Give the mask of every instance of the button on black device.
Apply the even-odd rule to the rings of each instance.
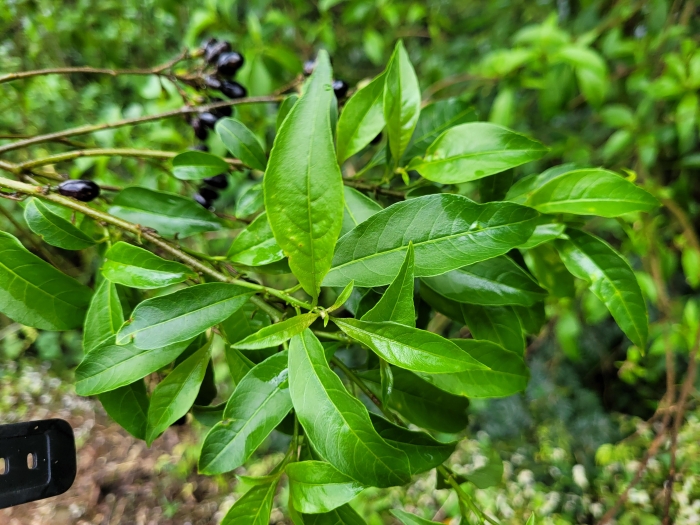
[[[66,421],[58,419],[51,419],[5,425],[0,425],[0,509],[9,507],[62,494],[70,488],[76,478],[77,464],[75,442],[72,428]]]

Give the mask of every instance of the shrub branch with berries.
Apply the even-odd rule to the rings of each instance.
[[[444,464],[457,444],[444,435],[456,436],[466,427],[469,398],[505,397],[524,390],[530,374],[524,359],[526,339],[539,333],[545,321],[544,301],[574,278],[588,284],[630,340],[643,349],[648,333],[647,311],[638,281],[628,262],[613,247],[589,231],[592,220],[647,212],[659,206],[656,198],[628,178],[604,169],[559,166],[513,181],[512,169],[549,154],[544,144],[498,125],[477,121],[472,107],[456,98],[423,104],[416,74],[401,41],[383,72],[347,97],[348,85],[333,79],[329,57],[323,50],[284,94],[247,98],[245,88],[232,79],[245,61],[228,43],[211,39],[196,53],[206,64],[178,79],[207,93],[206,103],[137,121],[187,115],[200,142],[215,132],[232,157],[212,155],[203,142],[182,153],[129,150],[85,150],[22,163],[0,162],[13,178],[0,178],[2,197],[22,201],[27,226],[40,242],[67,250],[90,250],[99,255],[99,269],[90,288],[26,249],[14,236],[0,231],[0,311],[20,323],[45,330],[83,329],[85,357],[76,371],[76,390],[83,396],[98,396],[111,416],[133,435],[150,443],[189,413],[210,428],[202,447],[198,469],[209,475],[229,473],[245,463],[273,431],[289,434],[290,446],[283,460],[230,508],[223,524],[267,523],[281,474],[289,476],[290,517],[298,524],[363,523],[348,502],[364,488],[406,485],[416,475],[436,468],[439,487],[453,487],[463,512],[494,524],[462,487],[465,482],[485,487],[498,482],[503,469],[498,457],[468,478],[455,474]],[[66,180],[42,166],[91,154],[139,156],[172,160],[172,176],[182,182],[183,194],[192,183],[200,185],[193,198],[145,187],[109,188],[88,180]],[[231,117],[233,104],[280,104],[273,144],[269,151],[245,122]],[[229,189],[232,170],[263,177],[239,197],[234,217],[213,208],[220,192]],[[229,399],[219,399],[212,366],[212,349],[222,340],[234,390]],[[20,140],[0,148],[1,153],[41,142],[136,123],[133,119]],[[205,243],[208,232],[225,233],[227,247]],[[424,522],[400,511],[396,516],[406,524]],[[188,238],[200,238],[208,253],[193,249]],[[456,338],[457,329],[467,325],[471,338]],[[145,377],[163,378],[156,386]],[[229,100],[210,96],[213,90]]]

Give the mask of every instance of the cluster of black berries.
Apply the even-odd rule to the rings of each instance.
[[[58,193],[64,196],[70,197],[83,202],[88,202],[93,200],[100,195],[100,187],[95,182],[88,180],[71,179],[61,182],[58,186]]]
[[[205,208],[207,209],[211,208],[215,200],[219,199],[219,192],[216,190],[225,190],[228,186],[228,181],[226,173],[222,173],[211,177],[203,179],[203,184],[193,196],[194,200]]]
[[[341,100],[346,97],[349,88],[348,84],[344,80],[336,79],[332,81],[332,86],[337,99]],[[312,74],[315,67],[315,60],[309,60],[304,63],[303,68],[303,72],[305,76],[309,76]]]
[[[244,98],[247,94],[246,89],[239,83],[231,79],[244,64],[244,57],[239,53],[232,50],[230,43],[212,38],[205,42],[202,47],[203,55],[207,63],[215,67],[215,72],[207,75],[203,78],[204,86],[208,89],[219,91],[225,96],[231,99]],[[205,141],[209,130],[214,128],[215,124],[220,118],[232,116],[232,108],[227,106],[215,109],[210,112],[203,112],[192,119],[190,123],[197,138]],[[224,101],[220,98],[212,97],[209,102],[215,103]]]

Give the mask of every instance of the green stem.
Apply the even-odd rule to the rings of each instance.
[[[348,367],[340,360],[334,357],[333,357],[330,362],[342,371],[348,379],[354,383],[382,412],[387,418],[393,421],[394,419],[393,415],[386,409],[382,403],[372,392],[360,378]]]
[[[454,473],[449,468],[444,465],[441,465],[437,467],[438,474],[443,476],[448,483],[455,491],[460,499],[466,503],[475,514],[483,520],[484,519],[493,525],[500,525],[498,522],[491,518],[477,507],[470,496],[464,491],[454,477]]]
[[[353,340],[341,332],[330,332],[318,330],[313,330],[313,333],[318,337],[341,342],[348,343],[352,343]]]

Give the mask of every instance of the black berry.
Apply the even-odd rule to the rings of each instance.
[[[205,41],[204,41],[200,47],[202,50],[206,52],[209,48],[218,42],[218,39],[214,38],[210,38]]]
[[[210,112],[204,112],[199,114],[199,118],[203,125],[209,128],[214,129],[215,125],[218,120],[217,116]]]
[[[199,195],[200,195],[207,200],[212,202],[219,198],[219,195],[217,191],[213,189],[204,186],[199,188]]]
[[[233,51],[231,52],[221,53],[218,58],[217,63],[217,72],[222,75],[231,76],[235,75],[237,71],[241,68],[244,63],[244,58],[240,53]]]
[[[207,87],[211,89],[220,90],[222,85],[222,81],[218,78],[212,75],[207,75],[209,76],[204,77],[204,82]]]
[[[58,186],[58,191],[61,195],[74,198],[80,201],[87,202],[91,201],[100,195],[100,188],[94,181],[73,179],[62,182]]]
[[[343,80],[334,80],[332,84],[333,89],[335,94],[338,99],[341,99],[345,97],[348,91],[349,87]]]
[[[218,118],[229,117],[233,114],[233,110],[231,106],[223,106],[218,108],[212,109],[211,112]],[[223,100],[219,98],[212,98],[210,102],[213,103],[223,102]]]
[[[233,81],[222,81],[222,86],[220,90],[223,94],[229,98],[233,99],[242,98],[247,95],[247,91],[242,85],[237,82]]]
[[[222,173],[215,176],[208,178],[203,179],[204,183],[213,188],[223,190],[228,187],[228,181],[227,177],[225,173]]]
[[[307,60],[303,65],[303,73],[305,76],[309,76],[312,74],[316,64],[314,60]]]
[[[228,42],[222,41],[220,42],[216,42],[209,46],[205,50],[204,57],[207,62],[212,64],[216,62],[221,54],[227,52],[231,50],[231,44]]]
[[[200,151],[204,152],[208,152],[209,150],[208,146],[204,144],[198,144],[191,147],[190,150]]]
[[[208,130],[206,126],[202,120],[198,117],[191,118],[190,124],[193,129],[194,133],[197,138],[201,140],[205,140],[208,134]]]

